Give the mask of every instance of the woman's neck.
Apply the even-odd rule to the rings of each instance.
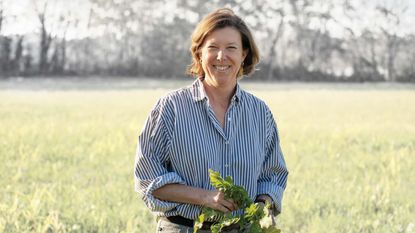
[[[219,104],[222,106],[229,106],[231,99],[235,92],[236,88],[236,82],[232,85],[216,86],[209,84],[206,80],[206,79],[202,81],[204,89],[209,99],[209,102],[217,104]]]

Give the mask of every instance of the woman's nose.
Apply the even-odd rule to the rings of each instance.
[[[219,50],[217,55],[217,59],[218,61],[222,61],[226,59],[226,55],[224,51],[223,50]]]

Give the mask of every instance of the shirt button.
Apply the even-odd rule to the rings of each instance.
[[[229,116],[228,121],[231,121],[231,118]]]
[[[225,167],[228,168],[230,166],[227,164],[225,164]]]
[[[229,141],[225,141],[225,144],[228,145],[229,143]]]

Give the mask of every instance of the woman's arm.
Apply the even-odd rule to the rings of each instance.
[[[277,126],[271,112],[267,108],[266,132],[267,136],[266,141],[267,139],[266,145],[265,158],[258,181],[258,187],[257,194],[261,195],[265,194],[272,198],[271,207],[273,213],[277,215],[281,213],[282,201],[283,194],[286,187],[288,174],[287,166],[286,166],[283,154],[281,149]]]
[[[208,207],[225,213],[237,210],[238,208],[236,204],[231,200],[226,200],[223,192],[215,190],[207,190],[199,188],[189,186],[181,184],[167,184],[153,191],[152,195],[158,199],[165,201],[173,202],[186,203]]]

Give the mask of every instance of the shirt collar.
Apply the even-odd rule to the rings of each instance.
[[[200,101],[206,99],[207,99],[207,95],[203,86],[202,82],[199,78],[197,79],[196,79],[192,85],[192,95],[194,100],[196,101]],[[237,102],[239,102],[241,98],[242,92],[239,83],[237,83],[236,88],[236,90],[234,96],[233,95],[232,100],[234,100]]]
[[[193,98],[195,101],[200,101],[208,98],[205,91],[203,87],[203,85],[200,79],[198,78],[197,78],[192,85],[191,90],[192,88],[192,92]]]

